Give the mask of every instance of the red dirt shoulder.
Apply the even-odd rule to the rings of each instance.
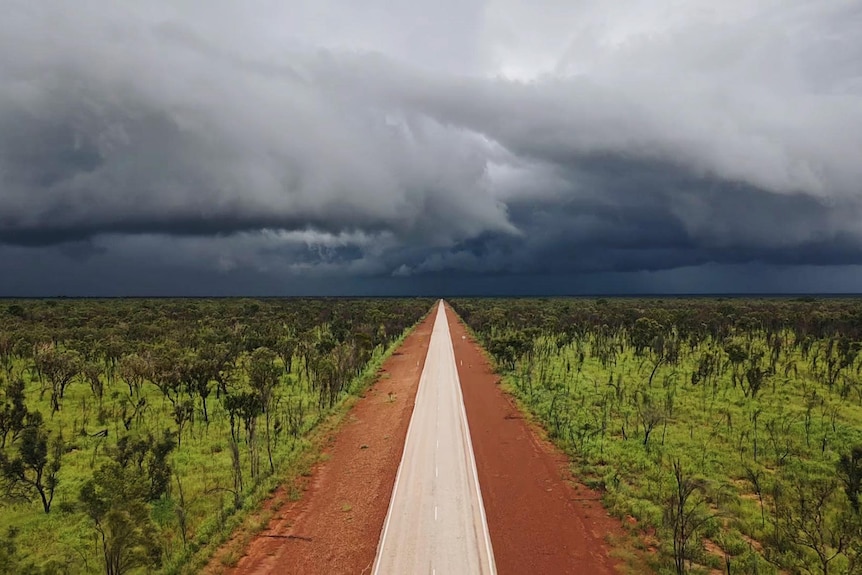
[[[499,376],[494,373],[481,349],[448,305],[447,313],[487,518],[497,569],[500,575],[525,573],[610,575],[616,573],[619,562],[612,557],[608,537],[622,537],[624,532],[619,522],[608,515],[600,500],[600,494],[574,481],[565,455],[553,445],[542,439],[521,415],[511,398],[499,388]]]
[[[355,404],[332,435],[323,456],[303,482],[301,499],[287,504],[277,510],[266,529],[254,537],[235,567],[227,571],[233,575],[294,574],[370,573],[398,468],[434,321],[434,314],[429,314],[384,364],[377,380]]]

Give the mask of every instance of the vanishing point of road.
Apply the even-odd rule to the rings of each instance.
[[[466,574],[494,575],[496,571],[470,436],[449,328],[442,300],[438,307],[427,355],[388,511],[379,542],[373,570],[373,575],[427,574],[431,575]]]

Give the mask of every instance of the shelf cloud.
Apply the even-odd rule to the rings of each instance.
[[[622,3],[506,0],[250,2],[67,2],[6,0],[0,29],[0,256],[11,271],[0,279],[0,295],[391,293],[482,291],[506,292],[811,290],[858,291],[862,255],[862,6],[838,0],[731,0],[727,2],[635,0]]]

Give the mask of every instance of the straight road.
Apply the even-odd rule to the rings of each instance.
[[[374,563],[373,575],[427,574],[432,575],[494,575],[496,570],[476,468],[449,328],[441,299],[438,305],[437,313],[396,480]]]

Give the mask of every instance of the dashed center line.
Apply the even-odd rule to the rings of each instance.
[[[493,555],[457,369],[444,308],[441,302],[438,306],[435,322],[396,478],[373,569],[373,575],[402,575],[408,573],[436,573],[436,564],[441,565],[441,573],[496,575]],[[434,521],[430,524],[422,519],[430,506],[434,506]],[[435,453],[428,453],[428,439],[435,435]],[[446,517],[440,517],[439,503],[446,504]],[[441,460],[448,472],[441,476],[438,471]],[[434,475],[429,474],[434,465]]]

